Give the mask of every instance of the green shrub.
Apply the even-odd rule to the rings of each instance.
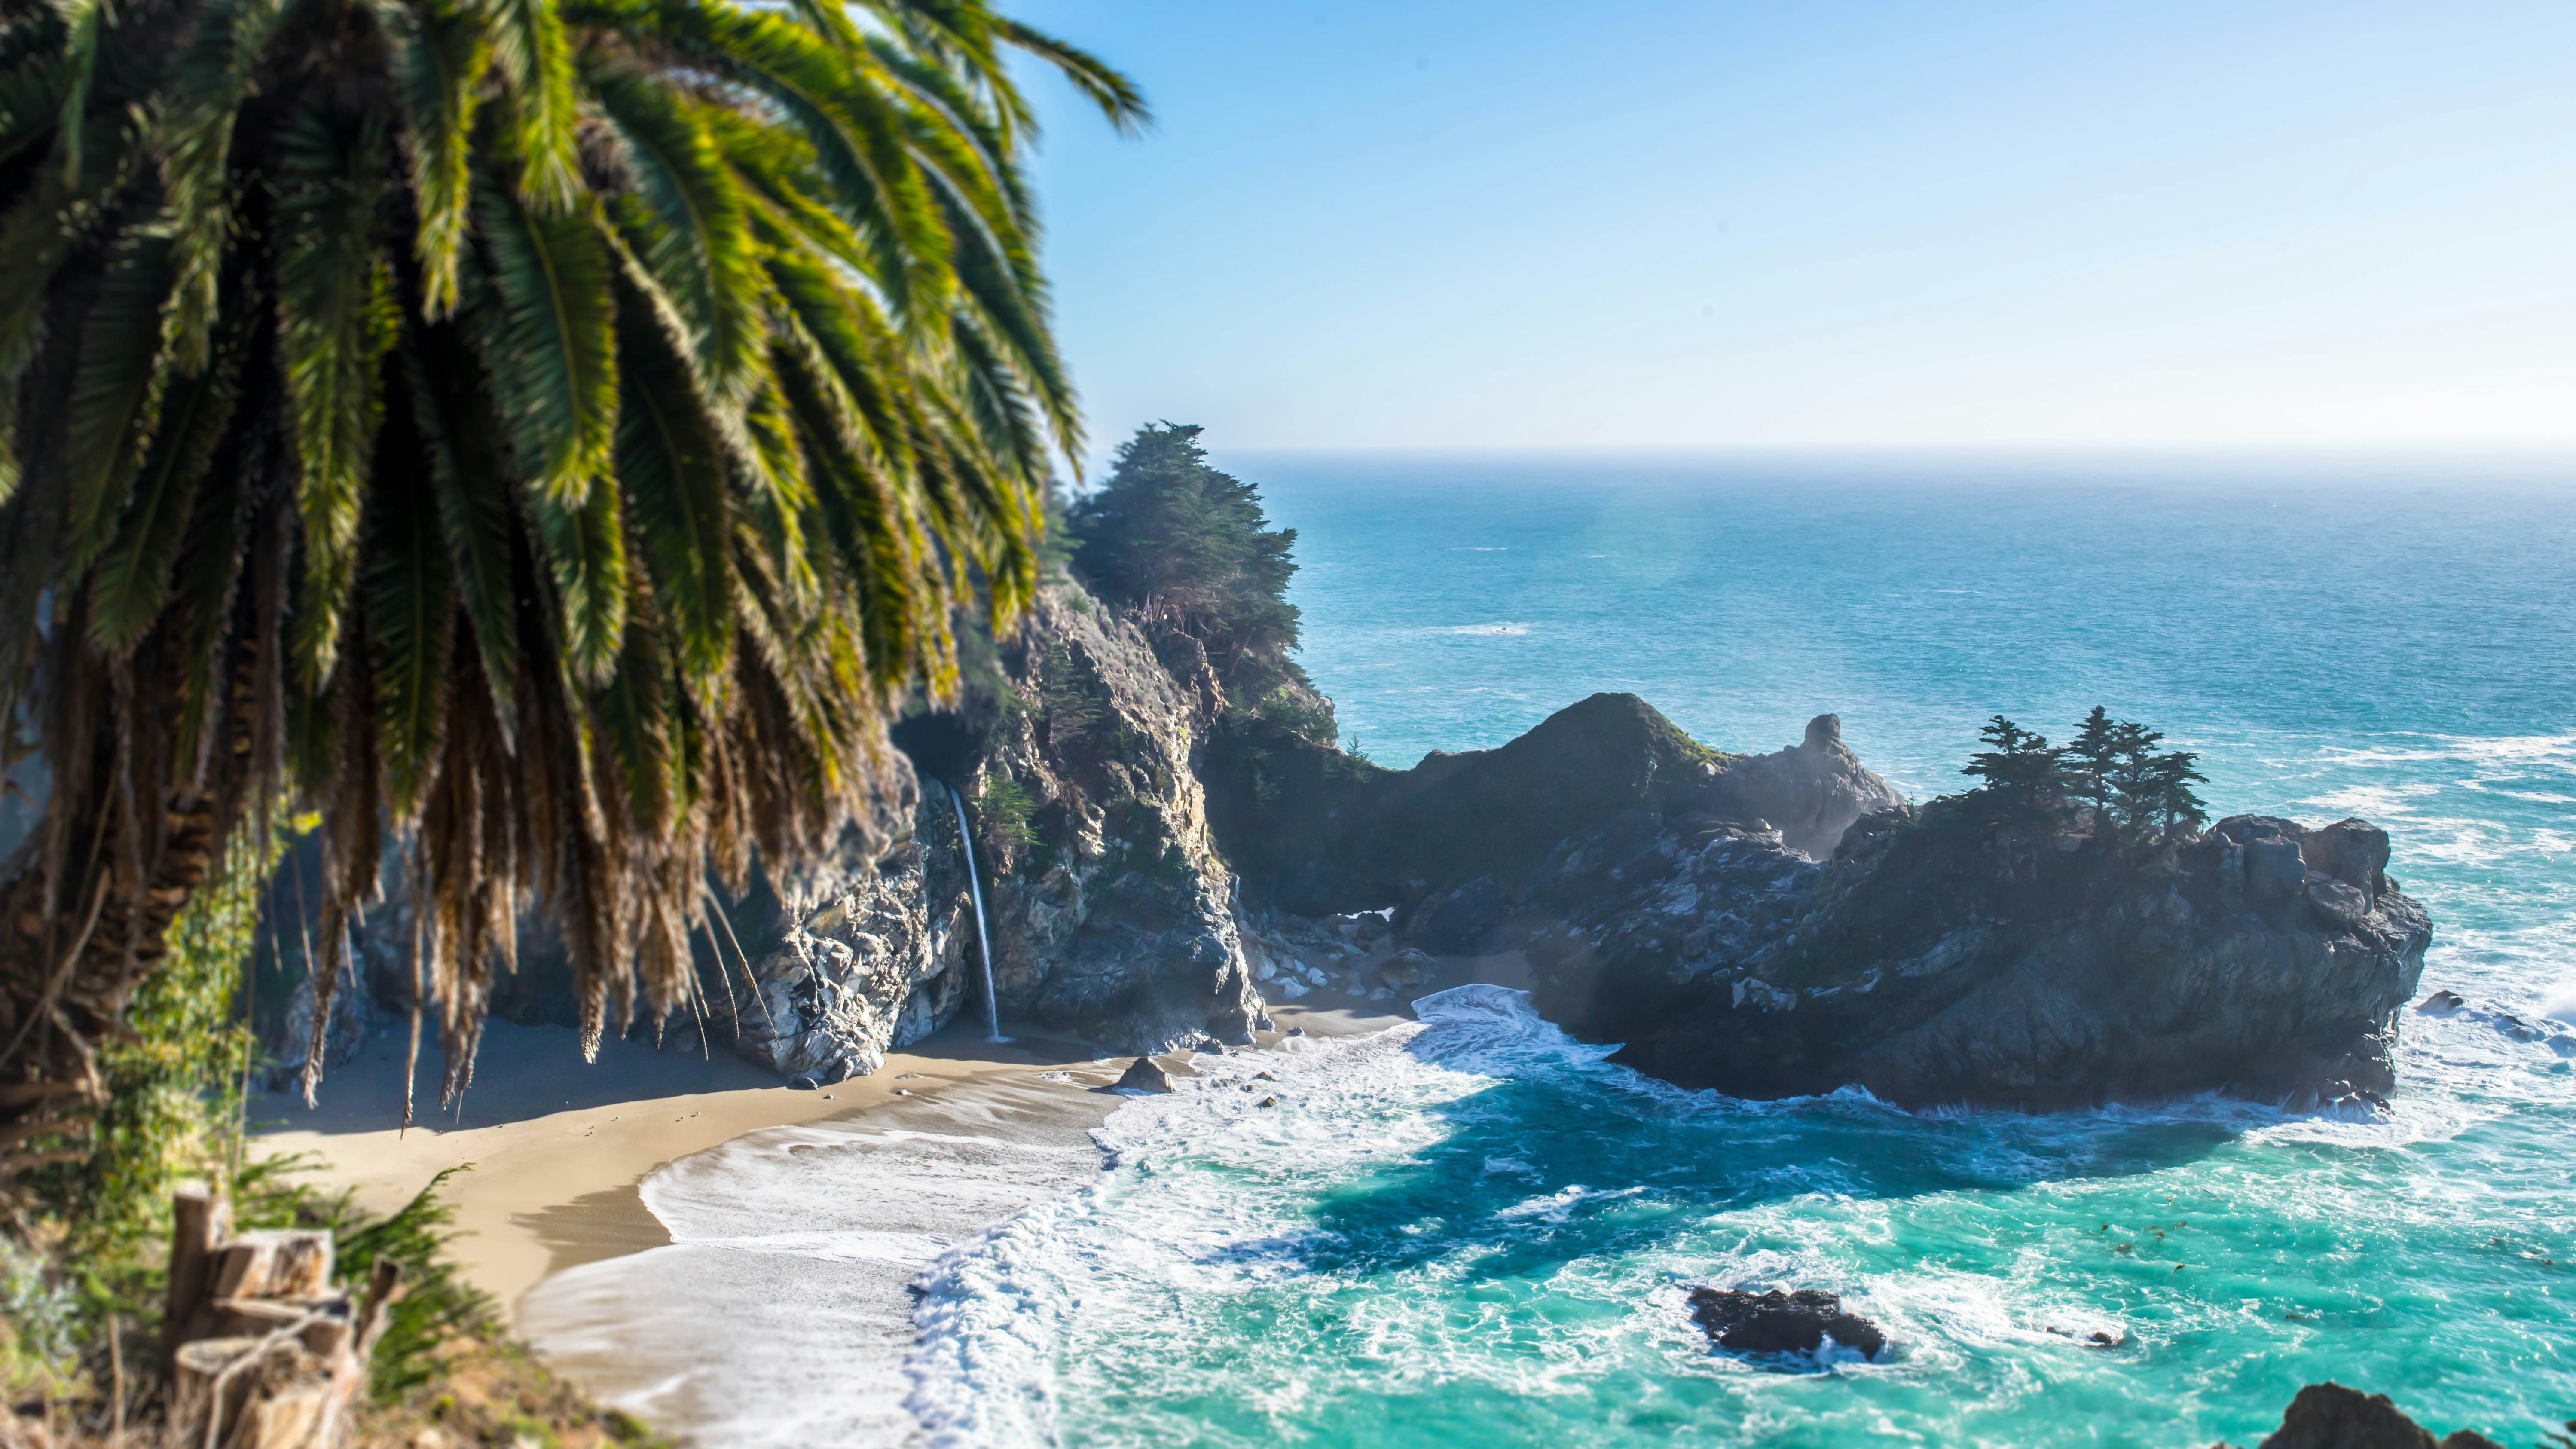
[[[1007,851],[1015,847],[1037,844],[1038,837],[1032,823],[1038,803],[1028,790],[1006,774],[993,773],[986,775],[978,793],[976,807],[984,838],[996,848]]]

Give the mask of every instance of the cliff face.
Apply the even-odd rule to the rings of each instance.
[[[2390,1090],[2397,1012],[2415,990],[2430,929],[2423,911],[2386,876],[2387,835],[2358,819],[2315,830],[2260,816],[2227,819],[2198,841],[2139,859],[2081,833],[2036,840],[1988,824],[1962,801],[1937,801],[1918,816],[1889,810],[1854,825],[1830,865],[1812,865],[1768,835],[1713,820],[1644,823],[1572,840],[1526,884],[1519,905],[1534,916],[1535,1003],[1578,1036],[1626,1043],[1618,1059],[1670,1081],[1757,1099],[1824,1092],[1854,1082],[1893,1102],[2049,1106],[2210,1091],[2309,1102]]]
[[[1845,827],[1866,811],[1899,805],[1899,797],[1841,745],[1838,720],[1828,714],[1810,724],[1805,743],[1766,756],[1730,756],[1700,745],[1636,695],[1604,693],[1571,705],[1499,748],[1455,754],[1434,752],[1409,771],[1388,771],[1258,723],[1222,736],[1207,753],[1211,814],[1229,853],[1256,887],[1281,907],[1312,916],[1410,903],[1480,880],[1515,881],[1569,837],[1633,812],[1675,816],[1695,810],[1783,823],[1793,846],[1827,855]]]
[[[879,860],[843,860],[785,894],[775,948],[754,964],[763,1011],[743,1013],[745,1053],[785,1073],[829,1081],[876,1069],[886,1052],[984,1007],[973,922],[951,785],[964,799],[985,896],[995,985],[1002,1010],[1122,1051],[1159,1051],[1204,1037],[1246,1042],[1259,1013],[1229,900],[1234,880],[1214,851],[1191,751],[1223,697],[1201,654],[1176,637],[1159,657],[1139,631],[1070,584],[1050,588],[998,657],[997,706],[971,724],[957,719],[904,732],[923,767],[952,777],[921,776],[912,835]]]
[[[963,1010],[978,1010],[970,961],[974,926],[953,825],[941,831],[943,800],[926,800],[909,781],[898,814],[913,826],[884,852],[870,859],[853,831],[839,859],[787,883],[763,938],[776,941],[751,967],[748,998],[725,988],[712,1001],[727,1030],[720,1036],[744,1056],[790,1077],[828,1083],[878,1070],[886,1052],[925,1038]]]
[[[1235,881],[1214,846],[1193,754],[1224,697],[1202,654],[1184,637],[1167,638],[1161,658],[1135,626],[1069,585],[1048,590],[1003,660],[1021,707],[1005,709],[973,777],[957,783],[975,811],[992,921],[995,971],[1003,1007],[1120,1049],[1157,1049],[1204,1033],[1229,1042],[1245,1042],[1259,1013],[1229,902]],[[1027,800],[1026,821],[1014,831],[991,806],[1012,797]]]

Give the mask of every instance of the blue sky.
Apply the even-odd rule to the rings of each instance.
[[[1913,446],[2576,444],[2576,3],[1786,3],[1242,3],[1238,0],[1027,0],[1012,12],[1088,46],[1140,78],[1159,116],[1146,139],[1116,139],[1052,80],[1037,86],[1049,124],[1040,165],[1059,320],[1099,451],[1148,417],[1205,423],[1221,448]]]

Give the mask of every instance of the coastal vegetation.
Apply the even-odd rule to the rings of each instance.
[[[1025,161],[1037,130],[1017,60],[1060,74],[1121,132],[1149,119],[1132,83],[1084,51],[971,0],[770,7],[713,0],[69,0],[0,18],[0,763],[36,818],[0,875],[0,1386],[105,1424],[148,1383],[174,1184],[200,1179],[231,1199],[239,1225],[334,1228],[344,1277],[399,1259],[409,1285],[375,1372],[388,1403],[479,1353],[490,1401],[583,1415],[503,1344],[488,1308],[439,1264],[444,1220],[434,1192],[381,1222],[248,1151],[243,1092],[267,1066],[244,1023],[263,887],[289,843],[307,835],[321,869],[301,932],[316,1021],[303,1079],[313,1091],[349,936],[389,864],[415,893],[415,1051],[426,1010],[451,1098],[469,1084],[495,973],[512,965],[523,912],[561,927],[587,1050],[634,1018],[686,1009],[701,990],[689,943],[713,886],[814,858],[849,827],[876,828],[892,776],[885,725],[907,695],[955,696],[962,635],[1025,610],[1045,568],[1046,480],[1083,440],[1074,394],[1054,342]]]
[[[1296,530],[1271,528],[1255,487],[1208,464],[1199,426],[1165,423],[1143,425],[1116,453],[1113,472],[1102,487],[1072,503],[1066,518],[1077,570],[1105,599],[1136,610],[1151,628],[1172,628],[1200,642],[1233,707],[1329,743],[1337,733],[1329,706],[1291,655],[1299,643],[1300,613],[1285,597],[1297,567],[1293,559]]]
[[[34,735],[47,793],[35,839],[0,882],[0,1186],[67,1150],[105,1103],[92,1053],[168,955],[171,923],[235,848],[292,803],[319,813],[317,1012],[327,1011],[337,942],[393,849],[428,900],[418,946],[454,1093],[468,1083],[490,980],[531,900],[562,923],[592,1047],[611,1020],[684,1006],[706,879],[809,858],[870,809],[884,764],[883,719],[909,685],[954,689],[956,606],[970,599],[1007,618],[1034,588],[1047,460],[1079,446],[1078,415],[1049,331],[1023,164],[1033,118],[1004,57],[1016,52],[1058,69],[1122,128],[1146,118],[1133,86],[1093,58],[972,2],[757,9],[708,0],[493,5],[167,0],[36,8],[10,20],[0,52],[0,540],[0,717]]]
[[[2060,821],[2080,808],[2098,833],[2131,845],[2178,838],[2195,832],[2209,820],[2205,804],[2191,787],[2206,782],[2193,752],[2156,750],[2164,735],[2132,722],[2114,722],[2098,704],[2078,726],[2071,743],[2059,747],[1998,713],[1981,729],[1979,738],[1988,748],[1972,755],[1961,773],[1984,781],[1975,793],[2009,819],[2024,822]]]

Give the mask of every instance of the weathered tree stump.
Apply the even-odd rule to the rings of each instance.
[[[360,1298],[333,1286],[334,1244],[328,1232],[277,1230],[233,1234],[226,1204],[201,1188],[178,1194],[163,1353],[171,1390],[167,1449],[339,1449],[349,1438],[349,1406],[365,1384],[367,1366],[398,1282],[398,1265],[379,1260]]]

